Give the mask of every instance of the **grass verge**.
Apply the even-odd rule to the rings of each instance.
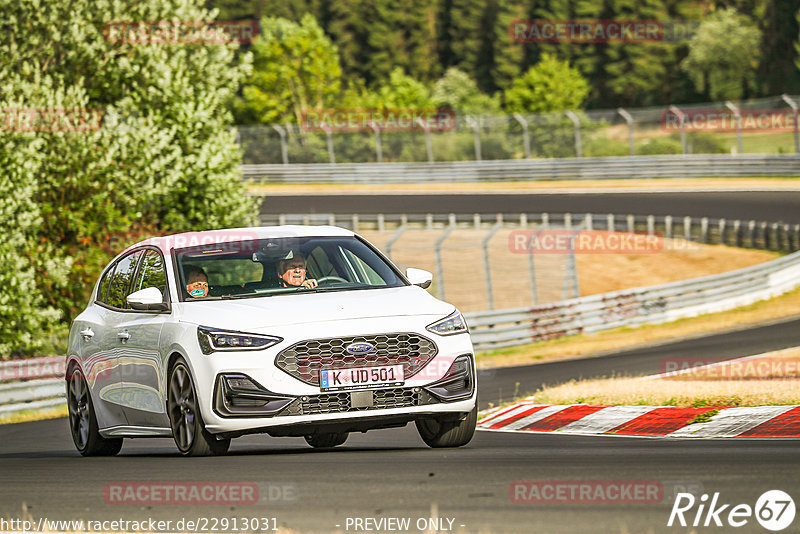
[[[558,405],[571,404],[661,406],[695,407],[718,406],[800,405],[800,379],[768,380],[685,381],[665,380],[642,380],[638,378],[611,378],[571,381],[557,386],[542,388],[530,398],[537,403]]]
[[[556,360],[593,357],[620,350],[646,346],[678,339],[684,339],[754,326],[796,317],[800,308],[800,287],[781,296],[724,312],[708,314],[657,325],[648,325],[637,327],[622,327],[592,334],[581,334],[504,349],[478,353],[478,368],[502,367],[540,363]]]

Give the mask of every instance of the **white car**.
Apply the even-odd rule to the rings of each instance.
[[[66,380],[71,432],[75,445],[82,455],[113,455],[120,451],[124,437],[172,437],[183,455],[225,454],[232,438],[251,433],[304,437],[312,447],[332,447],[343,444],[350,432],[402,426],[414,421],[424,442],[432,447],[458,447],[470,442],[476,426],[476,376],[473,349],[465,320],[455,307],[433,297],[425,290],[431,283],[431,273],[410,267],[404,275],[368,241],[348,230],[330,226],[282,226],[189,233],[150,239],[127,248],[106,267],[94,287],[88,307],[75,319],[70,332]]]

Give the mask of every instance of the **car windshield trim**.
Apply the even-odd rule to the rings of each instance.
[[[213,300],[214,301],[266,297],[304,293],[321,293],[402,287],[409,284],[400,271],[375,247],[356,236],[303,236],[299,237],[267,238],[240,242],[227,242],[223,246],[211,244],[172,249],[173,264],[179,291],[179,301],[186,302]],[[294,286],[299,281],[286,279],[288,272],[281,274],[278,266],[286,265],[281,261],[290,259],[294,255],[299,255],[307,264],[304,276],[306,280],[320,280],[319,285]],[[198,268],[207,279],[206,294],[194,297],[185,293],[187,271],[197,275]]]

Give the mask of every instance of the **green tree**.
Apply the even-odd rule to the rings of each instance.
[[[748,18],[741,15],[733,8],[716,11],[701,24],[691,41],[689,54],[681,63],[681,67],[691,78],[697,89],[713,100],[735,100],[748,96],[756,84],[755,74],[758,66],[760,31]]]
[[[459,112],[477,114],[492,114],[498,112],[500,108],[498,97],[491,97],[481,92],[473,79],[466,73],[452,66],[434,85],[431,97],[434,106],[438,108],[449,108]]]
[[[254,56],[253,71],[244,84],[241,98],[236,100],[235,107],[239,121],[253,123],[300,122],[306,110],[323,108],[333,104],[340,91],[342,73],[338,57],[338,50],[324,33],[312,15],[306,13],[299,24],[280,18],[264,18],[261,23],[262,35],[255,40],[252,50]]]
[[[507,112],[536,113],[581,109],[584,101],[589,91],[589,85],[580,73],[569,65],[566,61],[562,61],[548,54],[544,54],[540,62],[514,81],[511,87],[504,92],[504,107]]]

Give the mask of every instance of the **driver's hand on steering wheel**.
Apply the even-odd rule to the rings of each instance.
[[[306,279],[301,285],[306,288],[311,289],[315,288],[319,285],[315,279]]]

